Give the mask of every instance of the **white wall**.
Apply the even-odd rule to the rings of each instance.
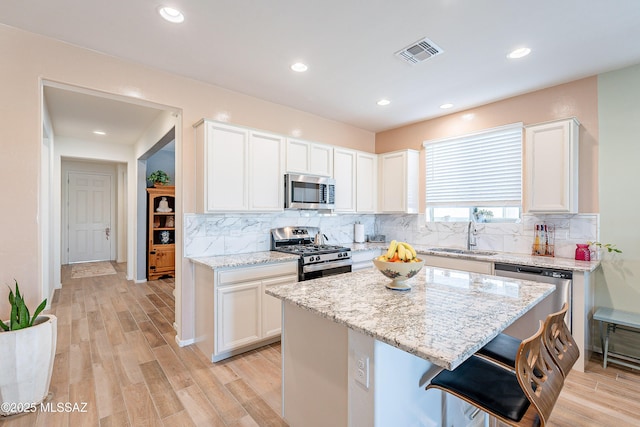
[[[599,188],[601,223],[601,242],[616,244],[624,253],[605,257],[602,273],[597,282],[596,295],[596,305],[640,313],[640,227],[638,219],[640,210],[640,140],[640,64],[624,69],[603,74],[598,77],[598,104],[600,129],[599,138]]]

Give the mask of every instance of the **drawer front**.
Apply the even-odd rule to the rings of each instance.
[[[231,285],[235,283],[266,279],[272,277],[288,275],[297,275],[298,269],[298,265],[297,261],[290,261],[292,262],[277,263],[265,265],[248,267],[240,267],[227,269],[219,271],[217,284],[220,286]]]

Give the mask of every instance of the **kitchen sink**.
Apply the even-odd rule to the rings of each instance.
[[[430,251],[439,252],[468,255],[472,255],[489,256],[494,255],[498,252],[491,251],[475,250],[471,250],[452,248],[430,248]]]

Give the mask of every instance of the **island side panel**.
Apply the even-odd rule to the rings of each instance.
[[[346,326],[338,324],[283,301],[282,357],[283,369],[283,417],[291,427],[346,427],[348,422],[348,393],[347,389],[348,369],[348,332]]]
[[[349,427],[396,426],[417,426],[464,425],[452,423],[443,423],[443,415],[446,411],[443,393],[437,390],[426,391],[425,387],[442,368],[416,356],[356,331],[349,329]]]

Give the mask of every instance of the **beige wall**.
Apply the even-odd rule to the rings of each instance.
[[[299,130],[301,138],[373,152],[375,138],[373,133],[307,113],[124,61],[5,26],[0,25],[0,79],[3,83],[0,104],[0,132],[1,158],[0,177],[3,184],[3,237],[0,249],[0,284],[13,283],[13,277],[18,280],[30,306],[35,306],[41,297],[41,292],[38,256],[38,203],[41,139],[42,129],[40,80],[44,79],[118,95],[131,96],[182,110],[183,121],[181,126],[183,180],[182,190],[184,212],[194,212],[194,134],[191,125],[203,117],[215,118],[221,113],[228,115],[230,122],[284,134]],[[0,317],[7,318],[6,291],[0,293]]]
[[[622,254],[608,255],[604,257],[602,273],[596,287],[596,305],[610,307],[633,312],[640,313],[640,223],[639,219],[640,205],[640,65],[634,66],[600,75],[598,81],[599,119],[600,123],[599,150],[600,171],[599,182],[600,186],[601,242],[612,243],[622,250]]]
[[[407,148],[422,150],[422,141],[455,136],[517,122],[522,122],[526,125],[570,117],[576,117],[581,124],[580,130],[579,167],[579,211],[583,213],[593,213],[599,210],[597,185],[598,169],[598,130],[597,95],[597,77],[592,77],[507,99],[465,111],[383,132],[376,134],[376,152],[379,153]],[[420,195],[424,195],[424,156],[421,155]],[[420,210],[425,211],[424,197],[421,197]]]

